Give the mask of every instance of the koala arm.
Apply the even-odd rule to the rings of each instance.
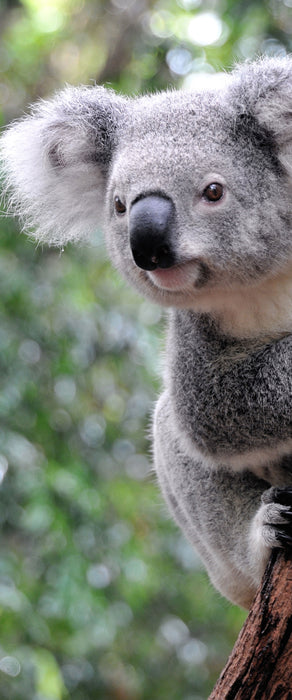
[[[216,467],[198,453],[197,458],[192,458],[184,452],[171,404],[171,399],[167,391],[160,398],[156,410],[154,424],[154,446],[155,464],[161,488],[173,516],[201,557],[206,567],[211,580],[219,591],[233,602],[246,608],[250,607],[271,552],[272,547],[282,546],[289,537],[291,522],[292,488],[288,493],[288,506],[286,490],[269,488],[269,484],[248,471],[236,472],[222,466]]]
[[[198,317],[190,312],[178,311],[172,320],[168,348],[170,359],[167,381],[170,391],[174,410],[182,432],[200,450],[218,462],[230,457],[229,462],[232,466],[232,457],[237,461],[241,457],[244,465],[245,453],[254,453],[252,464],[256,470],[256,452],[265,451],[270,462],[273,450],[277,457],[292,450],[292,422],[291,411],[292,389],[292,334],[274,341],[267,341],[229,338],[221,334],[214,322],[206,317]],[[263,478],[270,480],[266,473]]]

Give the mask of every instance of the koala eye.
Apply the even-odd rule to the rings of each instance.
[[[224,191],[223,185],[217,182],[215,182],[210,184],[204,189],[203,193],[203,197],[206,201],[211,202],[217,202],[223,197]]]
[[[125,213],[126,211],[126,207],[123,203],[118,196],[115,196],[114,201],[115,210],[117,214],[121,215]]]

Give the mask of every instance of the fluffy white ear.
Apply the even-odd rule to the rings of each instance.
[[[89,238],[96,229],[102,225],[105,190],[108,170],[118,138],[118,132],[123,116],[127,109],[127,100],[102,87],[68,88],[51,100],[38,103],[32,110],[31,114],[11,124],[1,137],[0,154],[4,185],[4,197],[7,201],[8,213],[16,213],[20,218],[24,229],[39,240],[48,242],[54,245],[62,245],[66,242]]]
[[[269,133],[273,140],[278,157],[288,172],[292,175],[292,56],[263,58],[255,62],[245,64],[237,69],[234,73],[234,81],[231,87],[231,92],[241,116],[248,114],[253,116],[259,125]]]

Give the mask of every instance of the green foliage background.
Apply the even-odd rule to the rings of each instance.
[[[160,310],[141,299],[125,286],[108,264],[102,242],[92,247],[68,248],[63,252],[39,248],[19,234],[15,222],[1,217],[0,296],[0,416],[0,510],[1,532],[0,577],[0,697],[4,700],[140,700],[202,700],[207,697],[230,651],[245,614],[221,599],[208,582],[195,554],[168,516],[155,482],[147,433],[152,406],[159,389],[160,354],[163,343],[163,320]],[[280,54],[291,48],[291,0],[207,0],[47,0],[1,1],[0,6],[0,99],[2,124],[22,113],[28,103],[68,83],[106,82],[122,92],[133,93],[189,83],[195,73],[229,69],[234,62],[261,53]],[[197,31],[204,12],[204,27],[216,27],[212,42]]]

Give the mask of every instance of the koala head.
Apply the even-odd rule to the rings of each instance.
[[[164,305],[192,308],[205,296],[226,289],[253,284],[292,265],[291,206],[292,164],[292,58],[264,59],[241,66],[228,76],[224,88],[194,92],[174,91],[135,98],[124,98],[104,88],[68,88],[50,101],[37,104],[30,115],[12,125],[2,137],[2,161],[10,207],[21,216],[24,226],[41,240],[60,245],[69,240],[83,240],[99,226],[103,228],[112,262],[143,294]]]

